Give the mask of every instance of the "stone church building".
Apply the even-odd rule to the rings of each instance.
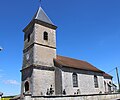
[[[113,91],[112,86],[112,76],[111,76],[107,74],[103,71],[97,68],[91,64],[85,61],[80,60],[72,58],[61,56],[56,54],[56,32],[57,26],[55,26],[40,6],[33,18],[29,24],[25,27],[23,31],[24,33],[24,42],[23,59],[23,63],[21,72],[22,76],[21,91],[21,99],[25,98],[24,97],[24,94],[27,93],[31,94],[33,96],[50,96],[48,95],[56,96],[71,95],[92,94],[106,93],[111,92]]]

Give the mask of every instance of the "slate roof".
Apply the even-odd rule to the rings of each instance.
[[[56,27],[51,20],[49,18],[41,7],[39,7],[39,8],[30,22],[23,30],[23,32],[29,31],[28,30],[29,28],[35,24],[33,23],[36,23],[42,25],[46,27],[48,27],[52,29],[57,29],[57,25]]]
[[[36,19],[47,23],[50,24],[54,25],[47,15],[41,7],[40,6],[33,18],[34,19]]]
[[[67,67],[74,68],[78,69],[91,71],[105,73],[94,66],[89,63],[85,61],[75,59],[67,57],[57,55],[56,59],[54,59],[55,61],[56,62],[62,66],[63,67]]]

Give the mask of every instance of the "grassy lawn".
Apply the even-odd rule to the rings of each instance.
[[[0,100],[9,100],[11,98],[1,98]]]

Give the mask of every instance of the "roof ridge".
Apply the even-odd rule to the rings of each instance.
[[[70,59],[80,61],[85,62],[93,66],[93,65],[88,62],[87,61],[74,58],[64,56],[58,55],[56,56],[58,56]]]
[[[66,58],[76,60],[78,60],[79,62],[79,59],[74,58],[66,56],[56,55],[64,58]],[[84,61],[85,60],[80,60],[80,61]]]

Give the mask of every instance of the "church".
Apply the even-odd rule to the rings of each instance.
[[[80,60],[68,57],[61,56],[56,54],[56,32],[57,26],[55,26],[41,7],[39,7],[39,8],[28,25],[24,28],[23,33],[24,31],[24,40],[23,59],[23,63],[21,73],[22,78],[21,81],[21,99],[24,99],[24,94],[27,93],[34,97],[37,96],[39,97],[44,96],[56,96],[75,95],[94,94],[98,94],[109,93],[114,92],[112,80],[112,76],[97,68],[91,64],[85,61]]]

